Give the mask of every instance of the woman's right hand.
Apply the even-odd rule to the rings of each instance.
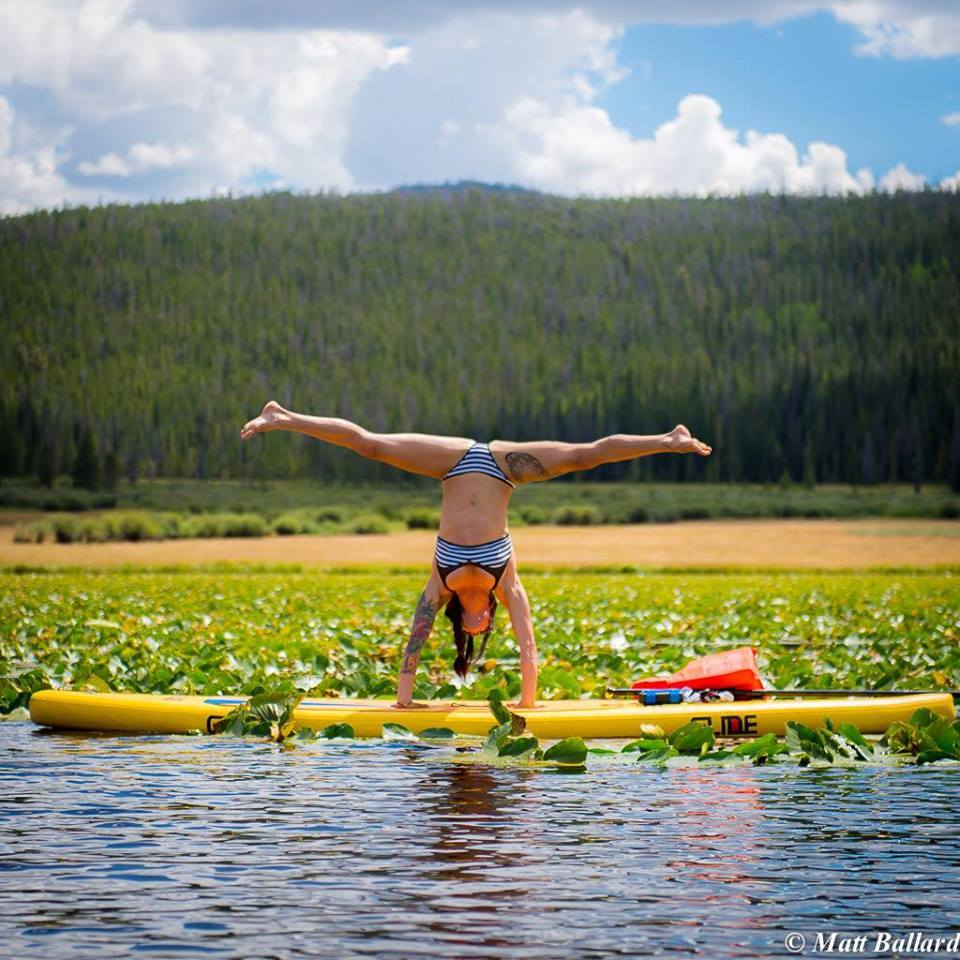
[[[280,429],[290,422],[290,414],[278,402],[271,400],[265,404],[259,416],[247,422],[241,430],[240,436],[242,440],[248,439],[255,434]]]

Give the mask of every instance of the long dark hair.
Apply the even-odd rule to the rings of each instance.
[[[462,606],[458,595],[455,591],[445,607],[445,615],[451,621],[456,645],[457,655],[453,665],[456,674],[465,679],[473,661],[482,657],[494,622],[494,616],[497,606],[497,600],[491,591],[489,597],[490,619],[487,629],[483,633],[478,650],[474,652],[474,635],[463,630],[462,621]]]

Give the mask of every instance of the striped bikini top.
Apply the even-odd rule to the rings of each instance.
[[[516,486],[503,472],[492,455],[488,444],[475,441],[458,462],[448,473],[443,476],[442,481],[452,477],[470,473],[480,473],[498,479],[512,487]]]

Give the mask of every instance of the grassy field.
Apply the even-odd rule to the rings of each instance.
[[[820,485],[810,488],[792,484],[600,483],[583,480],[584,474],[573,474],[574,479],[522,485],[512,496],[510,526],[555,522],[580,524],[666,522],[687,519],[735,518],[887,516],[956,519],[960,516],[960,496],[943,486],[923,486],[918,494],[910,485],[894,484],[872,486]],[[441,494],[439,483],[397,471],[397,483],[386,486],[332,486],[303,481],[183,480],[121,481],[116,491],[92,493],[58,482],[53,489],[41,488],[32,482],[0,479],[0,511],[83,511],[110,508],[136,509],[201,514],[223,511],[257,514],[269,523],[284,515],[306,510],[322,528],[313,532],[342,532],[357,515],[375,514],[396,527],[404,527],[410,511],[439,510]]]

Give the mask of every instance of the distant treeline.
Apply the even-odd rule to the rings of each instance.
[[[43,484],[71,471],[81,486],[111,485],[119,476],[313,478],[326,481],[400,481],[400,472],[303,436],[275,433],[240,442],[239,429],[270,398],[300,412],[351,418],[372,429],[494,438],[587,440],[613,433],[655,433],[683,422],[715,448],[712,458],[662,456],[597,468],[588,479],[724,480],[832,482],[947,481],[960,490],[960,194],[934,191],[828,198],[757,195],[728,199],[571,200],[535,194],[468,189],[460,191],[309,197],[275,194],[254,198],[44,212],[0,220],[0,304],[4,349],[0,355],[0,476],[36,476]]]

